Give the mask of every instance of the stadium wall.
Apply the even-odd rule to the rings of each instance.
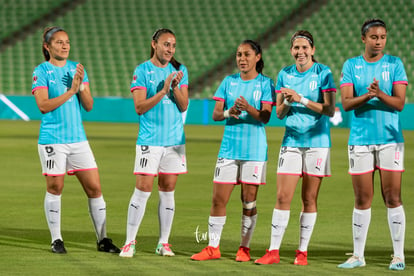
[[[132,98],[104,97],[106,98],[94,98],[94,107],[92,111],[83,113],[83,121],[110,122],[139,123],[138,115],[135,112]],[[186,118],[186,124],[207,125],[216,125],[223,124],[223,122],[214,122],[211,115],[216,101],[208,99],[191,99]],[[8,96],[6,97],[19,108],[32,120],[40,120],[41,114],[37,107],[34,96]],[[403,129],[408,130],[414,130],[414,104],[406,104],[404,109],[400,114]],[[350,113],[343,111],[341,104],[337,104],[337,119],[341,118],[340,122],[333,124],[338,127],[349,127]],[[10,110],[4,103],[0,103],[0,119],[12,120],[13,119],[19,119],[19,116]],[[273,126],[284,127],[284,120],[279,120],[276,116],[275,109],[267,126]]]

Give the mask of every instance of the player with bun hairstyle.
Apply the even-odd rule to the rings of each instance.
[[[93,100],[90,90],[88,76],[82,64],[68,60],[70,45],[68,33],[59,27],[50,27],[45,29],[43,36],[42,51],[46,61],[37,66],[33,72],[32,93],[35,97],[37,105],[42,114],[38,146],[38,150],[41,162],[43,175],[45,175],[47,189],[44,201],[44,207],[47,221],[52,239],[51,249],[53,253],[66,253],[61,232],[61,195],[63,190],[65,173],[76,176],[81,184],[88,198],[89,212],[92,219],[97,237],[97,247],[99,251],[114,253],[121,252],[106,235],[106,204],[102,195],[100,181],[96,162],[86,137],[82,122],[81,109],[89,111],[93,108]]]
[[[323,177],[330,176],[330,149],[331,145],[330,136],[329,117],[333,116],[335,108],[335,95],[336,89],[330,67],[317,62],[314,57],[315,49],[313,37],[307,30],[301,30],[294,33],[291,39],[290,51],[292,56],[295,60],[295,64],[284,68],[279,72],[276,87],[277,100],[276,107],[277,116],[281,119],[286,118],[286,129],[279,154],[277,174],[277,199],[272,218],[271,237],[270,246],[266,254],[254,263],[259,264],[272,264],[280,262],[279,250],[290,215],[290,206],[298,182],[302,177],[302,211],[300,215],[300,236],[299,247],[296,251],[295,265],[307,265],[307,250],[317,217],[317,200]]]
[[[179,174],[187,173],[185,146],[185,139],[182,112],[187,111],[188,101],[188,75],[187,68],[174,59],[176,48],[176,36],[171,30],[163,28],[158,30],[152,35],[151,48],[151,55],[150,59],[136,67],[131,84],[131,89],[136,111],[139,116],[140,124],[136,148],[136,155],[134,171],[136,178],[135,189],[129,203],[127,222],[126,240],[121,252],[120,257],[133,257],[135,253],[136,236],[145,212],[147,201],[152,191],[154,179],[158,175],[159,203],[158,211],[160,227],[160,234],[155,253],[162,256],[175,256],[168,241],[170,235],[175,209],[174,191]]]
[[[209,245],[200,252],[191,256],[192,260],[201,261],[221,258],[219,246],[221,235],[226,219],[226,206],[233,190],[236,185],[241,185],[242,216],[241,227],[241,242],[236,257],[236,261],[245,262],[250,260],[250,241],[254,231],[257,218],[256,199],[259,186],[265,184],[266,178],[267,150],[267,141],[265,129],[265,124],[269,121],[274,101],[274,85],[272,80],[262,74],[264,63],[262,57],[262,50],[259,44],[251,40],[245,40],[238,47],[236,54],[236,61],[240,72],[226,77],[221,84],[215,94],[214,98],[216,102],[213,114],[213,121],[226,121],[223,137],[215,169],[212,205],[208,221]]]
[[[394,251],[393,258],[389,266],[389,270],[405,270],[404,244],[406,221],[401,196],[402,173],[404,169],[404,140],[399,115],[404,108],[406,92],[408,81],[404,66],[400,58],[383,53],[387,38],[387,28],[385,22],[380,19],[369,19],[363,23],[361,30],[361,38],[365,46],[364,54],[347,60],[343,66],[340,84],[343,109],[351,112],[351,124],[348,145],[349,167],[349,174],[351,174],[355,198],[352,222],[354,248],[352,257],[337,267],[349,269],[366,266],[364,253],[368,230],[371,218],[371,205],[374,193],[374,176],[375,170],[379,170],[382,196],[387,209],[388,222]]]

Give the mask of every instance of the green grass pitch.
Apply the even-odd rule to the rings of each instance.
[[[37,152],[37,139],[39,122],[0,121],[0,275],[100,275],[223,274],[253,275],[279,274],[300,275],[306,273],[316,275],[350,274],[355,275],[381,275],[387,273],[392,249],[385,208],[382,201],[377,172],[372,217],[366,248],[367,267],[348,271],[341,270],[335,267],[347,258],[346,253],[352,252],[351,220],[353,205],[353,194],[350,177],[347,173],[347,129],[332,129],[332,176],[323,181],[318,202],[318,217],[309,249],[309,264],[306,268],[292,265],[299,238],[298,216],[301,208],[299,183],[291,208],[291,218],[280,249],[281,261],[279,265],[257,266],[253,262],[239,263],[233,261],[239,245],[241,215],[240,188],[236,187],[227,208],[227,220],[221,240],[222,260],[199,262],[190,261],[189,257],[206,246],[205,236],[211,201],[213,171],[223,131],[223,126],[186,126],[188,169],[189,173],[180,177],[176,190],[176,213],[170,242],[177,256],[171,258],[156,256],[154,252],[158,237],[158,219],[157,214],[158,196],[156,183],[148,203],[146,213],[137,237],[137,253],[133,259],[127,259],[96,251],[95,236],[88,213],[87,199],[75,177],[66,176],[62,202],[62,231],[68,255],[56,255],[49,252],[50,236],[44,216],[43,205],[45,185]],[[84,125],[99,167],[103,192],[107,205],[107,233],[121,247],[125,238],[127,210],[128,203],[136,180],[132,173],[135,154],[135,143],[138,126],[134,124],[88,123]],[[269,245],[271,217],[276,198],[276,169],[277,155],[284,129],[268,127],[267,131],[269,146],[267,185],[260,188],[257,201],[258,221],[251,245],[251,253],[253,260],[262,256]],[[402,192],[407,219],[406,242],[406,269],[402,274],[413,274],[414,250],[413,246],[414,188],[414,131],[405,131],[405,169]]]

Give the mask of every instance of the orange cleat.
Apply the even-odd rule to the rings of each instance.
[[[217,259],[221,258],[221,254],[219,248],[219,246],[217,247],[208,246],[205,248],[200,252],[191,256],[191,260],[202,261],[216,259]]]
[[[250,252],[249,254],[250,249],[247,247],[240,246],[236,255],[236,261],[239,262],[245,262],[250,261]]]
[[[266,254],[262,257],[261,258],[256,260],[255,263],[260,265],[265,264],[276,264],[280,262],[279,250],[266,250]]]
[[[294,261],[295,266],[296,265],[300,265],[305,266],[303,265],[308,265],[307,258],[307,251],[302,251],[296,250],[296,257]]]

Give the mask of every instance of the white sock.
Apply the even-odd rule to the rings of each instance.
[[[388,222],[392,240],[394,252],[394,256],[398,256],[403,260],[405,259],[404,252],[405,229],[406,224],[405,213],[402,205],[395,208],[389,208],[387,213],[388,217]]]
[[[159,243],[168,243],[168,241],[172,226],[175,210],[174,191],[169,192],[165,192],[159,191],[159,204],[158,208],[159,222],[160,232]]]
[[[241,242],[240,246],[246,247],[249,248],[251,238],[253,234],[256,224],[257,218],[257,214],[253,216],[248,216],[244,215],[242,216],[241,229]]]
[[[106,237],[106,204],[102,195],[100,197],[96,198],[88,198],[88,201],[89,211],[95,230],[97,238],[98,242],[99,241]]]
[[[282,210],[274,209],[272,217],[271,239],[269,250],[275,250],[275,249],[279,250],[283,236],[289,221],[290,214],[290,210]]]
[[[44,208],[47,222],[51,235],[52,242],[56,240],[56,239],[60,239],[63,240],[61,233],[61,195],[56,195],[46,192],[45,198],[44,201]]]
[[[139,190],[135,188],[134,192],[130,200],[128,209],[127,226],[127,233],[125,245],[136,239],[137,232],[144,216],[146,207],[147,201],[151,194],[151,192],[144,192]]]
[[[353,254],[356,256],[360,257],[364,257],[364,253],[367,236],[371,218],[371,208],[363,210],[361,210],[354,208],[353,213],[353,218],[352,222],[353,234],[354,250]]]
[[[301,212],[300,215],[300,239],[299,246],[298,250],[303,251],[307,251],[308,246],[310,241],[316,220],[317,216],[317,212],[311,213],[307,213]]]
[[[226,221],[226,216],[210,216],[208,222],[209,242],[209,246],[216,247],[220,246],[219,245],[222,232],[224,226]]]

